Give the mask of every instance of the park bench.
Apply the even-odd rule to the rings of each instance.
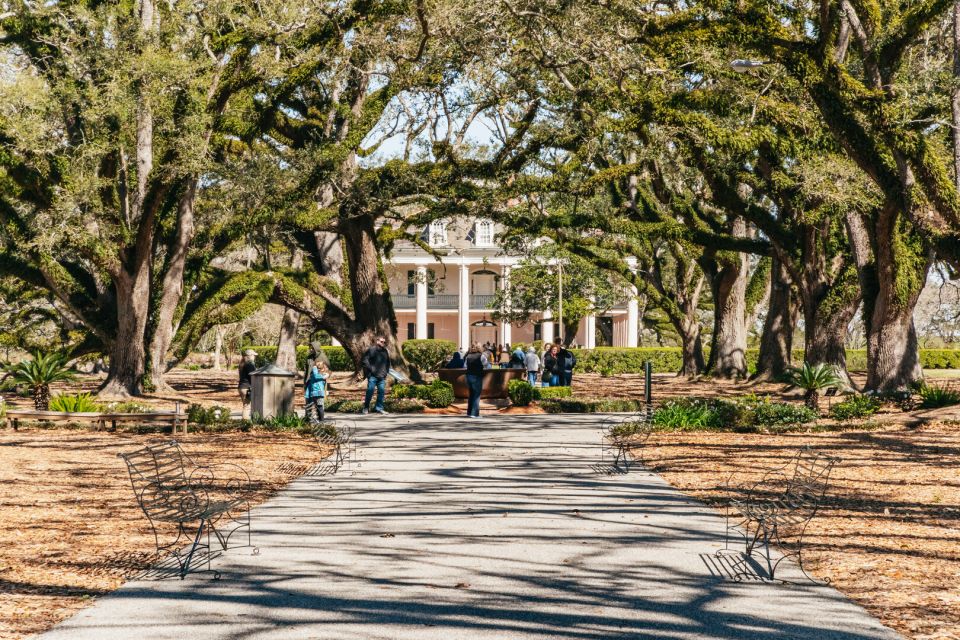
[[[249,509],[249,500],[252,490],[249,475],[239,466],[232,464],[198,465],[186,455],[177,441],[172,440],[165,443],[149,446],[120,456],[126,463],[137,502],[150,523],[155,538],[158,554],[168,554],[175,558],[179,566],[179,578],[184,579],[198,550],[206,553],[208,571],[212,554],[210,533],[213,533],[221,548],[225,551],[233,534],[242,529],[247,531],[247,546],[251,546],[251,530]],[[161,524],[176,525],[176,537],[172,542],[163,544],[160,537],[166,533],[158,528]],[[214,572],[215,579],[219,577],[219,572]]]
[[[609,453],[613,458],[612,469],[614,473],[624,473],[629,471],[629,458],[634,450],[640,450],[642,454],[634,456],[643,464],[642,453],[643,447],[653,431],[652,419],[653,411],[652,405],[648,405],[645,409],[633,414],[608,416],[602,423],[601,463],[605,460]],[[631,429],[626,433],[621,432],[618,427],[630,425]]]
[[[182,428],[186,433],[187,418],[186,413],[178,410],[143,413],[68,412],[28,410],[24,409],[7,409],[5,417],[6,424],[12,424],[14,430],[18,429],[21,421],[32,422],[95,423],[99,429],[103,429],[110,425],[111,430],[115,430],[118,424],[131,424],[170,425],[173,434]]]
[[[746,488],[742,497],[730,500],[727,509],[727,545],[716,553],[719,556],[729,551],[730,532],[735,529],[743,536],[745,545],[744,559],[751,558],[758,544],[763,547],[768,579],[774,580],[778,566],[787,558],[795,558],[804,576],[812,582],[818,582],[807,573],[803,565],[803,546],[806,529],[824,501],[832,470],[841,460],[837,458],[805,447],[798,451],[786,465],[769,471],[757,483]],[[776,544],[782,556],[774,562],[771,556],[770,544]],[[745,569],[735,574],[734,578],[756,577]]]
[[[330,422],[318,424],[314,430],[314,436],[318,444],[323,448],[332,447],[333,451],[330,458],[330,463],[324,466],[324,470],[328,473],[333,474],[345,463],[352,459],[355,445],[354,441],[355,427],[345,425],[342,420],[334,423],[334,431],[329,428]]]

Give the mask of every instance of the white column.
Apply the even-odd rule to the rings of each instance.
[[[585,325],[585,334],[584,347],[588,349],[592,349],[596,347],[596,342],[595,338],[596,334],[596,316],[592,313],[586,316]]]
[[[331,336],[331,342],[332,346],[342,346],[339,340],[334,337]]]
[[[505,321],[501,323],[500,329],[501,341],[503,345],[512,344],[512,327],[510,322]],[[504,265],[502,269],[501,287],[506,290],[509,289],[509,285],[511,270],[511,265]],[[507,305],[509,310],[509,300]]]
[[[469,348],[470,344],[470,324],[469,303],[470,297],[469,267],[465,264],[461,264],[460,271],[459,294],[459,346],[463,348]]]
[[[627,326],[626,347],[638,347],[639,323],[639,306],[637,298],[638,293],[636,287],[631,287],[631,296],[628,301],[627,316]]]
[[[554,338],[554,325],[552,313],[551,311],[545,311],[542,316],[543,321],[542,326],[542,338],[544,345],[546,345],[553,342]]]
[[[427,273],[427,269],[425,265],[418,265],[416,272],[416,281],[415,285],[416,303],[415,334],[416,339],[426,339],[428,336],[427,321],[427,300],[428,296]]]

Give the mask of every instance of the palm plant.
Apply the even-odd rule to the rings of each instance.
[[[1,368],[6,374],[4,378],[10,377],[15,383],[26,385],[31,389],[36,410],[45,411],[49,406],[49,385],[55,382],[72,380],[74,375],[67,367],[68,355],[54,352],[45,354],[38,351],[33,354],[33,359],[17,363],[8,363]]]
[[[814,410],[818,410],[820,391],[826,388],[843,385],[844,382],[833,365],[823,363],[815,364],[804,362],[803,367],[793,368],[788,372],[787,381],[791,385],[805,390],[805,402],[808,407]]]

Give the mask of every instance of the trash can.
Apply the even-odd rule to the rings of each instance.
[[[294,402],[295,374],[271,363],[251,373],[251,414],[267,419],[279,416],[294,414]]]

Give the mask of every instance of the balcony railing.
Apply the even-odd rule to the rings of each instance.
[[[459,308],[459,294],[436,294],[438,295],[427,295],[427,309],[455,309]],[[400,310],[416,309],[416,296],[407,294],[392,294],[393,303],[395,308]],[[496,296],[492,295],[471,295],[469,301],[471,309],[490,309]]]
[[[427,295],[427,309],[457,309],[459,304],[459,296],[456,294]],[[393,294],[391,295],[395,309],[416,309],[416,296],[405,294]]]

